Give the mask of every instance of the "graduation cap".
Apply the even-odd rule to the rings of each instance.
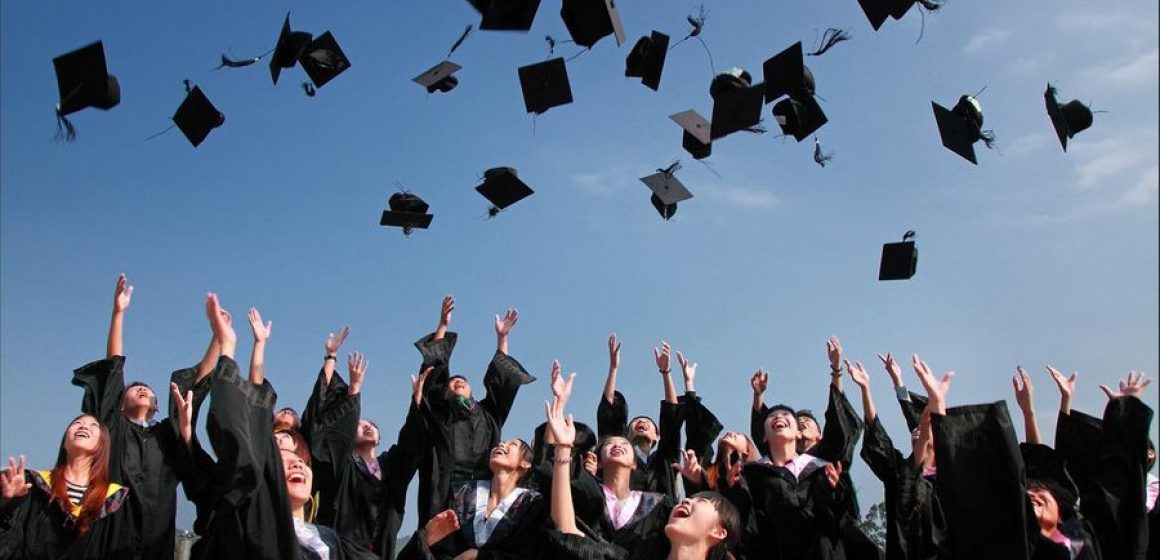
[[[1067,140],[1091,126],[1093,122],[1093,115],[1090,109],[1079,101],[1074,99],[1061,106],[1056,99],[1057,90],[1049,84],[1044,94],[1045,106],[1057,136],[1064,152],[1067,152]]]
[[[884,244],[880,263],[879,280],[903,280],[911,278],[915,273],[917,265],[918,253],[914,243],[915,232],[911,230],[905,233],[902,242]]]
[[[518,68],[518,72],[527,113],[541,114],[553,107],[569,104],[573,101],[571,90],[563,57],[558,57],[543,62]]]
[[[684,129],[682,141],[682,147],[696,159],[700,160],[711,155],[711,123],[694,110],[687,110],[669,116],[670,118]]]
[[[800,100],[792,97],[781,100],[773,106],[772,113],[784,134],[793,136],[799,142],[811,135],[828,122],[828,119],[816,101],[813,97],[807,97]]]
[[[626,58],[625,77],[642,77],[642,83],[654,91],[658,90],[661,77],[663,70],[669,43],[669,35],[656,31],[652,31],[650,36],[640,38]]]
[[[681,168],[679,162],[675,162],[666,169],[658,169],[656,173],[640,178],[641,182],[645,184],[652,192],[650,200],[663,219],[668,220],[676,213],[678,202],[690,199],[694,196],[675,176],[675,171]]]
[[[541,0],[468,0],[482,16],[480,29],[485,30],[518,31],[530,31]]]
[[[762,85],[750,86],[747,71],[734,69],[735,73],[723,73],[714,78],[709,91],[714,100],[711,122],[710,138],[715,140],[737,131],[748,129],[757,125],[761,119],[761,110],[764,103],[764,89]]]
[[[944,146],[972,163],[978,165],[973,144],[981,140],[990,148],[994,141],[993,132],[982,130],[983,117],[980,104],[973,96],[963,95],[956,104],[953,109],[949,110],[936,103],[932,102],[932,107],[942,142]]]
[[[299,31],[291,31],[289,12],[286,17],[273,53],[270,59],[269,66],[273,83],[277,84],[282,69],[291,68],[295,65],[300,57],[310,45],[313,38],[311,33]]]
[[[888,16],[896,20],[900,19],[916,4],[920,4],[922,8],[931,11],[937,10],[941,5],[942,0],[858,0],[859,4],[874,30],[879,30]]]
[[[186,97],[172,117],[173,121],[194,147],[199,146],[206,138],[211,130],[224,124],[225,116],[212,104],[199,87],[195,86],[187,92]]]
[[[811,71],[804,64],[802,43],[799,41],[764,62],[762,70],[765,87],[765,102],[770,103],[785,95],[798,99],[814,96],[815,86],[814,78]]]
[[[320,88],[350,67],[351,63],[341,49],[331,33],[327,31],[322,35],[312,40],[299,57],[299,62],[316,88]]]
[[[119,82],[116,77],[108,73],[102,41],[98,41],[53,59],[60,99],[57,110],[62,117],[89,107],[94,107],[104,110],[110,109],[119,104],[121,96]]]
[[[428,213],[429,206],[423,199],[409,192],[397,192],[390,197],[388,203],[389,209],[384,211],[380,220],[380,226],[390,226],[403,228],[403,233],[408,236],[412,233],[413,228],[428,229],[434,215]]]
[[[413,79],[413,81],[426,88],[428,93],[434,93],[435,91],[448,92],[455,88],[460,81],[452,75],[463,67],[451,61],[443,61]]]
[[[490,216],[494,216],[501,210],[533,194],[533,190],[518,178],[516,169],[509,167],[497,167],[486,170],[484,174],[484,182],[475,189],[493,205],[488,212]]]
[[[616,0],[563,0],[560,14],[569,32],[574,43],[589,49],[600,39],[609,35],[614,35],[618,46],[622,45],[625,40],[625,35],[616,6]]]

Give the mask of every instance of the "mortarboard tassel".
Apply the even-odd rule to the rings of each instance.
[[[814,51],[806,54],[808,56],[820,56],[839,43],[851,39],[851,37],[847,31],[837,28],[829,28],[824,32],[820,46]]]
[[[230,59],[223,53],[221,56],[221,60],[219,66],[214,69],[229,68],[240,68],[252,65],[261,60],[261,57],[256,57],[247,59],[237,60]]]
[[[987,130],[981,130],[979,134],[980,139],[985,145],[988,149],[993,149],[997,139],[995,132],[989,129]]]
[[[77,135],[75,127],[62,112],[59,105],[56,107],[57,131],[55,138],[57,140],[63,140],[66,142],[71,142],[75,140]]]
[[[814,161],[821,167],[825,167],[826,163],[830,161],[833,157],[832,153],[823,153],[821,147],[820,143],[815,136],[815,145],[813,157]]]
[[[312,83],[308,82],[303,82],[302,87],[307,97],[315,97],[316,93],[316,88]]]
[[[458,47],[462,45],[473,29],[473,25],[469,24],[462,33],[459,37],[453,44],[447,56],[448,59],[455,51]]]

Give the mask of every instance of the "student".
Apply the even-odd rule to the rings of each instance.
[[[448,331],[456,302],[451,295],[442,300],[440,319],[436,331],[414,343],[424,359],[420,371],[434,368],[426,381],[421,409],[429,448],[420,452],[418,506],[420,525],[446,508],[452,488],[459,483],[490,477],[489,453],[500,442],[501,432],[521,386],[533,382],[536,378],[528,373],[519,362],[509,355],[509,336],[518,319],[518,311],[510,308],[503,317],[495,316],[496,351],[484,376],[487,396],[480,400],[475,399],[470,383],[463,376],[451,374],[449,363],[458,335]]]
[[[591,538],[579,529],[573,506],[569,484],[571,454],[567,448],[574,441],[575,429],[571,416],[564,416],[564,401],[556,397],[551,404],[546,405],[549,428],[557,442],[551,506],[551,515],[557,529],[550,533],[550,548],[554,557],[581,560],[604,558],[612,559],[671,560],[719,560],[732,557],[731,553],[737,542],[740,531],[740,523],[737,511],[730,503],[718,494],[710,492],[700,493],[683,500],[673,508],[662,527],[657,529],[658,534],[649,538],[660,542],[661,546],[649,548],[641,547],[625,548],[606,541]]]
[[[18,462],[11,457],[7,469],[0,471],[0,559],[56,560],[61,559],[138,559],[137,538],[131,517],[122,507],[130,490],[109,479],[109,458],[111,447],[109,431],[93,415],[81,414],[69,424],[62,438],[55,467],[50,471],[27,471],[23,455]]]
[[[654,357],[664,386],[664,397],[660,405],[660,426],[647,416],[638,416],[629,420],[627,403],[624,397],[616,388],[621,345],[613,332],[609,339],[610,364],[601,399],[597,408],[597,437],[603,442],[613,435],[629,440],[636,466],[631,475],[630,486],[632,490],[654,492],[675,496],[671,465],[675,459],[671,453],[661,452],[663,443],[666,449],[673,449],[664,439],[679,440],[678,400],[671,370],[671,349],[668,342],[662,342],[662,348],[654,348]]]
[[[136,381],[126,386],[124,379],[123,327],[125,314],[130,305],[133,288],[122,273],[117,280],[107,345],[106,359],[87,364],[74,372],[72,383],[84,389],[81,410],[98,418],[108,431],[110,440],[109,479],[132,489],[128,496],[127,508],[139,537],[139,553],[142,558],[172,558],[174,546],[178,483],[195,477],[187,438],[183,442],[173,416],[159,422],[152,422],[159,406],[157,397],[148,385]],[[194,368],[172,372],[171,380],[179,385],[179,392],[195,391],[195,411],[209,389],[203,381],[212,369],[218,350],[212,341],[200,364]]]

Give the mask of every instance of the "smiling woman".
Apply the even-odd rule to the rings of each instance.
[[[10,457],[8,468],[0,474],[0,558],[114,558],[133,558],[135,540],[129,516],[118,512],[129,490],[109,481],[108,472],[110,442],[107,430],[92,415],[77,416],[69,425],[62,439],[56,464],[51,471],[28,471],[23,455],[18,462]]]

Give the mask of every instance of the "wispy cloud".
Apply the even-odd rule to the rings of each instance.
[[[1007,42],[1011,35],[1010,31],[1001,29],[989,29],[972,37],[968,43],[962,49],[965,54],[977,54],[1000,46]]]
[[[1096,83],[1115,88],[1137,88],[1147,86],[1155,86],[1160,80],[1160,72],[1157,67],[1160,62],[1160,50],[1154,49],[1149,52],[1141,54],[1129,59],[1114,61],[1108,64],[1089,68],[1081,74],[1081,82]]]
[[[1010,142],[1004,149],[1004,155],[1011,157],[1023,157],[1034,153],[1040,150],[1048,144],[1049,136],[1043,133],[1034,133],[1019,137]]]
[[[742,208],[763,210],[771,208],[777,205],[779,200],[770,190],[742,187],[724,187],[718,186],[701,189],[704,197],[723,202],[730,205]]]
[[[1115,12],[1101,11],[1095,11],[1081,12],[1063,12],[1056,16],[1056,26],[1064,31],[1103,31],[1115,29],[1125,29],[1147,27],[1148,23],[1126,11]]]
[[[1074,142],[1069,145],[1080,162],[1076,165],[1077,185],[1083,190],[1102,189],[1115,184],[1125,184],[1125,177],[1131,180],[1138,177],[1148,169],[1155,166],[1157,149],[1156,128],[1146,133],[1124,134],[1093,143]]]

